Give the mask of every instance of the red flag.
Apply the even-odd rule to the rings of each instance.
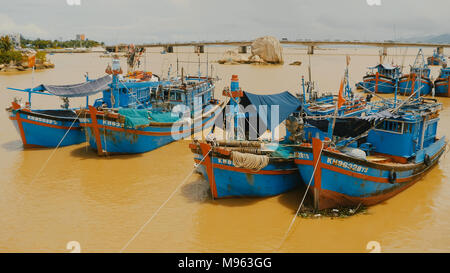
[[[344,82],[342,79],[341,82],[339,92],[337,104],[338,106],[338,110],[346,101],[343,96],[343,92]]]

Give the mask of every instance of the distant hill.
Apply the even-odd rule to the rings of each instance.
[[[406,42],[413,42],[432,43],[441,43],[450,44],[450,33],[446,33],[448,34],[434,35],[433,35],[418,37],[414,37],[405,39],[401,39],[404,40]]]

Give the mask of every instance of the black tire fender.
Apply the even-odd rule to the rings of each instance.
[[[392,169],[389,173],[389,178],[388,176],[389,183],[394,184],[397,178],[397,175],[395,171],[393,170]]]
[[[431,159],[429,155],[427,153],[424,158],[424,162],[426,166],[430,166],[431,164]]]

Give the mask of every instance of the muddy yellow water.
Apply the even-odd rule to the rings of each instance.
[[[82,252],[117,252],[126,246],[125,251],[140,252],[368,252],[366,246],[369,241],[378,241],[383,252],[450,252],[450,158],[444,156],[438,165],[417,184],[382,204],[369,208],[367,213],[343,219],[297,219],[284,243],[278,248],[299,204],[302,194],[300,190],[269,198],[252,198],[212,200],[205,180],[198,174],[192,175],[172,196],[152,219],[148,221],[193,169],[193,160],[186,141],[176,142],[146,154],[100,158],[84,144],[56,149],[23,150],[19,136],[3,111],[0,120],[0,252],[67,252],[67,242],[78,241]],[[241,88],[251,92],[263,94],[288,90],[294,93],[300,90],[301,75],[307,75],[308,58],[304,49],[287,48],[285,52],[285,64],[277,66],[239,65],[214,65],[213,74],[223,79],[217,84],[216,93],[219,98],[222,88],[227,85],[232,74],[239,74]],[[39,83],[62,84],[81,82],[86,71],[91,78],[102,76],[109,58],[99,58],[100,54],[59,54],[49,57],[56,65],[55,69],[33,73],[0,74],[0,108],[6,108],[14,97],[20,97],[24,103],[28,96],[22,93],[6,91],[6,87],[28,88]],[[372,48],[354,49],[337,49],[317,50],[311,58],[312,76],[320,90],[336,92],[345,67],[345,54],[351,55],[350,74],[352,84],[362,79],[367,67],[378,63],[378,50]],[[198,71],[198,57],[191,48],[178,48],[178,53],[161,55],[158,48],[150,51],[142,60],[140,67],[166,76],[169,64],[173,64],[171,72],[176,73],[176,58],[180,59],[179,67],[192,74]],[[407,66],[413,63],[417,49],[410,48],[407,52],[401,49],[389,50],[388,61]],[[444,106],[438,134],[450,136],[450,99],[440,99]],[[62,102],[57,98],[35,95],[33,99],[33,108],[58,108]],[[210,47],[207,54],[201,54],[201,62],[219,59],[226,48]],[[70,101],[73,107],[83,105],[84,99]],[[289,66],[291,61],[302,61],[302,66]],[[439,69],[433,68],[432,74],[436,77]],[[205,65],[201,64],[202,73],[206,72]],[[146,224],[141,232],[134,236]]]

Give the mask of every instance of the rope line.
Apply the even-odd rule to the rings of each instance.
[[[298,214],[300,210],[303,205],[305,199],[315,174],[317,168],[320,161],[322,152],[323,150],[324,144],[322,143],[319,155],[312,174],[306,189],[300,204],[288,228],[280,244],[276,250],[280,249],[286,240],[293,225],[298,216]]]
[[[39,170],[31,181],[30,183],[31,185],[45,168],[48,163],[55,153],[56,151],[60,146],[70,130],[78,119],[79,115],[82,112],[79,112],[74,120],[61,139],[50,155]]]
[[[129,245],[132,241],[137,238],[137,237],[145,228],[156,216],[159,212],[171,199],[183,184],[190,178],[197,168],[204,160],[209,154],[212,150],[212,148],[211,148],[202,159],[193,169],[189,174],[175,189],[170,195],[160,206],[153,214],[141,227],[131,238],[120,250],[119,253],[123,253],[123,252]]]

